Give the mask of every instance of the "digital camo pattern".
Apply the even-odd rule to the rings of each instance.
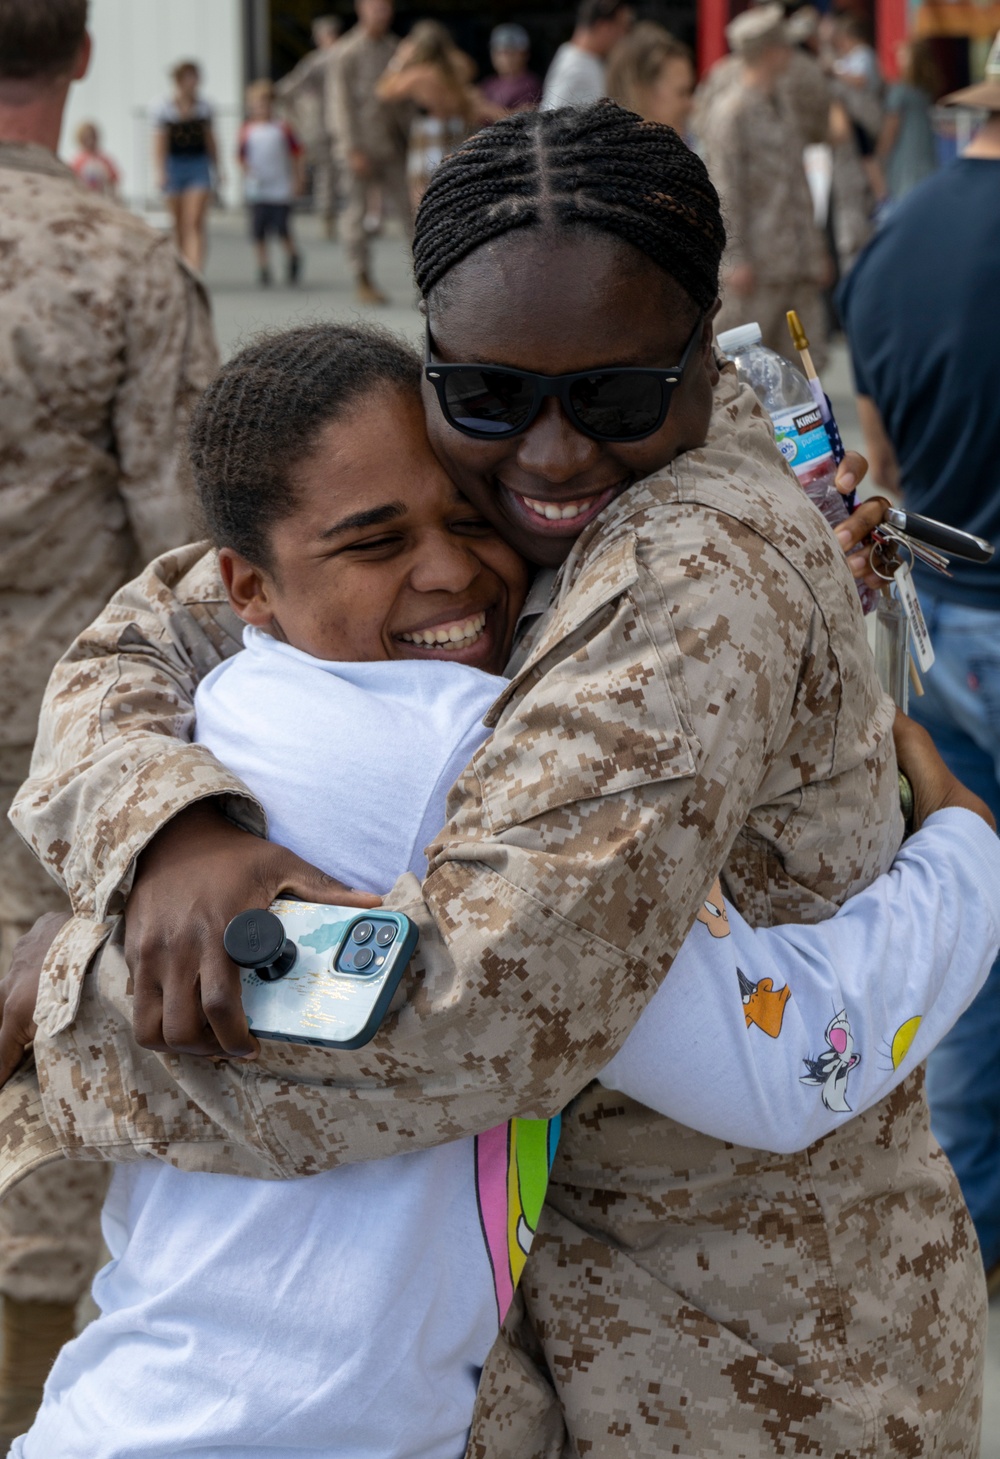
[[[30,748],[47,676],[62,650],[102,610],[111,594],[152,557],[191,537],[191,502],[186,469],[186,424],[190,408],[218,366],[206,295],[165,238],[112,203],[90,192],[44,147],[1,144],[0,154],[0,443],[0,750]]]
[[[131,215],[82,188],[71,172],[43,147],[0,144],[0,466],[0,974],[5,974],[15,940],[42,912],[65,908],[65,898],[6,820],[10,800],[27,774],[37,717],[48,673],[65,647],[145,561],[191,535],[191,499],[184,462],[185,423],[192,404],[216,368],[217,358],[206,296],[166,240]],[[0,1211],[0,1290],[21,1301],[73,1302],[93,1276],[99,1252],[99,1217],[107,1176],[104,1170],[60,1163],[26,1181]]]
[[[827,142],[832,91],[831,83],[815,58],[797,47],[792,52],[787,71],[776,82],[776,91],[797,122],[802,147]],[[738,57],[730,54],[717,61],[696,89],[691,131],[700,139],[713,106],[742,73],[742,64]]]
[[[49,1131],[27,1080],[0,1096],[0,1141],[14,1170],[58,1144],[77,1156],[155,1154],[186,1168],[291,1176],[481,1131],[514,1114],[545,1118],[567,1104],[562,1144],[524,1282],[536,1333],[510,1319],[484,1375],[470,1449],[475,1455],[633,1454],[974,1454],[985,1301],[973,1234],[953,1177],[931,1141],[919,1079],[800,1157],[772,1157],[710,1141],[589,1083],[619,1046],[662,976],[722,866],[725,892],[753,923],[820,918],[889,865],[901,835],[890,706],[876,686],[854,587],[832,535],[783,466],[754,397],[723,372],[709,442],[619,498],[577,543],[512,682],[494,709],[495,731],[456,788],[425,886],[403,877],[388,902],[417,921],[422,943],[396,1011],[370,1046],[351,1054],[272,1045],[249,1067],[144,1053],[131,1042],[130,986],[116,917],[136,852],[181,805],[216,792],[241,822],[260,830],[261,812],[202,748],[163,738],[188,732],[194,682],[238,643],[210,554],[195,547],[163,559],[127,589],[59,666],[48,697],[38,755],[16,816],[81,913],[56,940],[40,991],[38,1052]],[[571,1430],[560,1437],[553,1381]]]

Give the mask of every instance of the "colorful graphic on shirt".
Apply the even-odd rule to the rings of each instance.
[[[788,986],[774,990],[773,981],[770,977],[761,978],[757,983],[750,982],[738,967],[737,972],[747,1028],[754,1025],[771,1038],[777,1039],[781,1032],[785,1006],[792,992]]]
[[[860,1063],[861,1055],[855,1050],[853,1037],[845,1010],[841,1010],[826,1027],[825,1036],[828,1048],[817,1057],[804,1059],[808,1074],[799,1078],[803,1084],[821,1087],[823,1106],[834,1112],[853,1112],[846,1098],[848,1077],[852,1069]]]
[[[550,1120],[515,1119],[477,1136],[475,1144],[477,1198],[484,1237],[493,1273],[499,1321],[503,1321],[519,1282],[539,1219],[558,1142],[561,1122],[558,1116]]]
[[[909,1019],[900,1025],[893,1037],[890,1048],[893,1069],[897,1070],[909,1051],[922,1020],[922,1015],[917,1015]]]
[[[724,902],[720,881],[717,877],[708,895],[696,915],[696,920],[706,926],[712,936],[721,939],[730,935],[730,928]]]

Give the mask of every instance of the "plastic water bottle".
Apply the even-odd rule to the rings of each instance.
[[[805,377],[793,364],[762,344],[759,324],[751,323],[728,331],[718,336],[718,347],[733,360],[740,378],[751,386],[772,420],[779,449],[809,497],[819,508],[833,527],[848,516],[846,503],[834,484],[837,469],[821,414]]]
[[[750,385],[771,417],[779,449],[809,498],[819,509],[832,527],[839,525],[849,514],[845,500],[835,485],[837,467],[820,411],[806,378],[793,364],[762,344],[761,328],[756,322],[722,332],[717,339],[718,347],[732,360],[741,379]],[[875,606],[875,594],[859,584],[859,594],[866,612]]]

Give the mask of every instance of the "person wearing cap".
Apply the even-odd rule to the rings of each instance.
[[[530,38],[523,26],[513,23],[505,23],[493,28],[490,39],[491,60],[496,74],[484,80],[478,89],[488,101],[508,112],[513,112],[533,108],[541,101],[542,85],[540,78],[529,69]]]
[[[623,0],[583,0],[577,9],[576,25],[571,39],[559,48],[546,75],[541,106],[544,111],[566,106],[581,106],[594,104],[606,95],[605,64],[615,45],[629,32],[634,20],[634,10]]]
[[[960,158],[910,191],[861,256],[838,297],[852,358],[861,421],[877,482],[900,493],[906,507],[1000,544],[1000,426],[993,349],[1000,304],[997,240],[1000,236],[1000,33],[987,60],[985,81],[944,97],[943,104],[982,110],[987,118]],[[913,572],[936,654],[935,664],[923,677],[925,695],[911,700],[911,712],[931,733],[944,759],[995,811],[1000,808],[1000,553],[986,567],[951,561],[949,578],[915,564]],[[928,1062],[928,1086],[933,1130],[953,1164],[975,1223],[991,1292],[1000,1290],[1000,981],[998,962],[974,1003]]]
[[[717,332],[755,321],[760,324],[764,345],[785,355],[790,348],[785,311],[796,308],[810,339],[815,362],[820,369],[826,354],[827,325],[821,290],[829,281],[830,261],[814,216],[813,203],[804,167],[802,134],[791,107],[779,90],[779,80],[787,74],[792,55],[781,4],[759,6],[741,14],[727,26],[727,40],[740,65],[739,74],[704,119],[702,142],[706,164],[722,199],[729,239],[723,270],[723,304],[716,321]]]

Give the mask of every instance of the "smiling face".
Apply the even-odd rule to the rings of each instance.
[[[415,393],[389,388],[366,397],[343,416],[321,428],[308,455],[290,469],[295,505],[269,532],[270,560],[265,570],[225,546],[220,550],[220,566],[233,608],[247,621],[321,660],[344,661],[433,658],[453,660],[499,674],[509,654],[516,618],[527,590],[528,572],[524,562],[459,494],[429,448],[420,401]]]
[[[580,232],[559,238],[523,229],[477,250],[451,272],[444,286],[431,293],[428,313],[436,360],[445,363],[488,363],[553,375],[622,366],[659,368],[678,364],[699,311],[664,272],[636,250],[612,237]],[[556,397],[547,397],[538,416],[522,434],[500,440],[471,439],[447,423],[430,382],[423,383],[428,435],[438,457],[457,486],[510,543],[535,564],[559,566],[583,528],[632,483],[664,467],[680,453],[705,443],[712,407],[712,389],[718,378],[711,346],[713,309],[706,315],[701,340],[673,397],[664,423],[653,435],[634,442],[597,442],[574,428]]]

